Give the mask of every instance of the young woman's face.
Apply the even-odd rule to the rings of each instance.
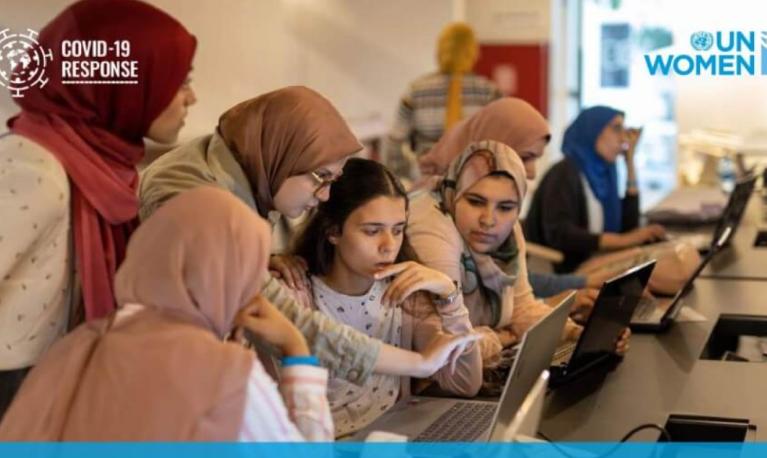
[[[605,160],[610,163],[614,163],[624,148],[624,144],[627,140],[626,133],[624,127],[624,119],[622,115],[616,115],[602,130],[596,141],[595,148],[598,154]]]
[[[288,177],[282,184],[274,197],[275,210],[281,214],[290,218],[297,218],[307,211],[315,207],[321,202],[328,201],[331,183],[340,177],[347,158],[320,167],[312,173]]]
[[[536,163],[538,159],[540,159],[544,152],[545,147],[548,142],[548,138],[540,138],[532,144],[522,148],[517,152],[524,165],[527,179],[531,180],[535,179],[537,171],[536,170]]]
[[[404,197],[379,196],[367,202],[353,211],[346,220],[342,228],[341,233],[329,236],[329,240],[335,247],[336,259],[341,261],[353,272],[358,275],[372,278],[376,272],[394,263],[402,246],[407,217],[406,202]]]
[[[499,176],[486,176],[478,181],[463,194],[456,203],[454,219],[457,229],[470,248],[479,253],[487,253],[496,251],[511,234],[514,226],[518,219],[520,205],[518,192],[513,182],[509,177]]]
[[[170,103],[153,121],[150,126],[146,136],[152,140],[159,143],[172,144],[176,142],[180,131],[184,125],[184,120],[188,112],[188,107],[192,105],[197,101],[195,93],[191,86],[191,80],[187,78]]]

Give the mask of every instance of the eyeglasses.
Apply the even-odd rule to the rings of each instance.
[[[614,132],[619,135],[623,135],[627,130],[623,124],[624,123],[615,123],[617,124],[612,124],[610,125],[610,129]]]
[[[313,171],[308,174],[317,182],[317,186],[318,185],[313,194],[316,196],[326,188],[330,187],[332,184],[338,180],[340,176],[337,176],[329,178],[323,178],[317,171]]]

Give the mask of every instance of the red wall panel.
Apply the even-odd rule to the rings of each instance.
[[[476,73],[488,77],[499,85],[506,95],[516,96],[527,101],[537,108],[544,116],[548,117],[548,44],[527,44],[523,45],[505,44],[480,44],[480,57],[474,69]]]

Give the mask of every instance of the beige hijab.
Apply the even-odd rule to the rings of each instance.
[[[174,196],[137,230],[128,245],[126,259],[116,276],[116,296],[119,306],[134,303],[146,306],[132,315],[108,318],[84,324],[55,344],[31,372],[0,425],[0,441],[229,441],[236,440],[242,423],[248,375],[253,363],[253,354],[237,345],[221,341],[232,325],[237,312],[259,291],[266,272],[270,237],[269,225],[228,192],[210,187],[202,187]],[[205,209],[205,218],[199,218],[200,207]]]
[[[418,160],[423,170],[428,170],[433,175],[444,175],[452,161],[462,153],[471,143],[483,140],[494,140],[502,143],[519,152],[524,148],[530,146],[538,140],[550,136],[548,123],[543,117],[533,106],[521,99],[512,97],[505,97],[487,105],[470,117],[462,121],[446,132],[430,151]]]
[[[277,90],[238,104],[224,113],[219,120],[218,132],[239,162],[250,182],[256,199],[257,207],[262,214],[274,209],[273,197],[287,177],[308,173],[322,166],[339,160],[358,152],[363,148],[339,113],[329,101],[316,92],[306,87],[295,86]]]

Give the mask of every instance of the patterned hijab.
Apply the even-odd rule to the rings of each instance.
[[[524,199],[527,188],[524,165],[516,152],[504,144],[490,139],[470,144],[450,165],[446,175],[441,182],[439,189],[443,209],[455,219],[455,208],[457,200],[477,182],[490,174],[501,173],[506,175],[512,180],[517,191],[519,203]],[[464,272],[463,293],[471,293],[481,285],[489,295],[494,308],[500,315],[500,306],[505,290],[515,284],[519,267],[519,251],[512,231],[508,237],[496,251],[491,253],[480,253],[473,251],[465,241],[462,259]],[[477,155],[484,159],[480,161]]]

